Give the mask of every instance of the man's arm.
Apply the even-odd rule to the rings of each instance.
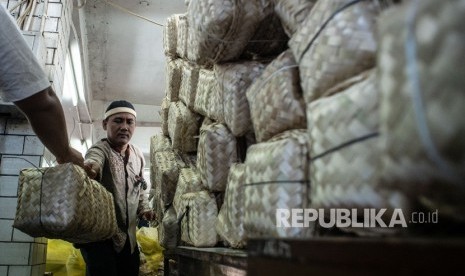
[[[94,145],[86,152],[84,163],[84,168],[87,174],[90,178],[100,182],[102,181],[103,168],[105,163],[106,157],[105,153],[104,153],[103,149],[98,146]]]
[[[27,98],[14,102],[19,109],[25,113],[34,131],[47,149],[55,156],[57,161],[59,164],[71,162],[82,167],[84,166],[82,154],[70,147],[67,132],[66,124],[63,110],[60,102],[58,98],[51,87],[45,89]]]

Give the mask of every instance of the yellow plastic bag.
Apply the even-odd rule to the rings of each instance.
[[[163,249],[158,242],[158,232],[156,228],[150,227],[143,227],[138,229],[136,233],[136,237],[139,244],[141,253],[145,256],[147,269],[153,272],[157,271],[160,266],[163,259]]]
[[[75,249],[71,243],[61,240],[49,239],[47,247],[46,270],[48,272],[52,272],[54,276],[85,276],[85,263],[83,259],[79,250]]]

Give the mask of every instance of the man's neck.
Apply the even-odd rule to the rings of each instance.
[[[112,143],[107,139],[108,142],[111,148],[122,155],[123,156],[125,156],[126,151],[128,147],[128,144],[122,145],[115,145]]]
[[[125,146],[119,146],[113,147],[114,150],[118,152],[123,156],[127,155],[126,154],[126,152],[128,145],[123,145]]]

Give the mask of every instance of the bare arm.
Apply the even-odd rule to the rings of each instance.
[[[51,87],[49,87],[44,90],[37,93],[29,97],[16,102],[17,107],[25,113],[34,131],[45,146],[56,158],[59,164],[70,162],[83,167],[83,157],[78,151],[70,147],[67,132],[66,124],[63,110],[60,101]]]

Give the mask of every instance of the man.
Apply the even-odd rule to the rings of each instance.
[[[147,193],[143,191],[146,187],[142,174],[145,161],[141,151],[136,147],[129,143],[136,128],[136,111],[131,103],[122,100],[112,102],[106,110],[102,124],[104,129],[107,133],[107,138],[96,143],[87,152],[85,158],[85,167],[89,177],[97,180],[108,190],[113,194],[118,226],[117,234],[109,240],[89,244],[81,245],[81,251],[86,263],[88,276],[110,275],[137,276],[139,272],[140,259],[136,239],[136,228],[138,219],[154,220],[154,213],[148,205]]]
[[[2,5],[0,5],[0,96],[5,101],[13,102],[27,117],[34,131],[42,142],[56,158],[58,163],[63,163],[72,162],[83,167],[83,157],[78,151],[70,147],[69,144],[65,119],[62,107],[60,102],[50,85],[49,80],[22,36],[15,22]]]

